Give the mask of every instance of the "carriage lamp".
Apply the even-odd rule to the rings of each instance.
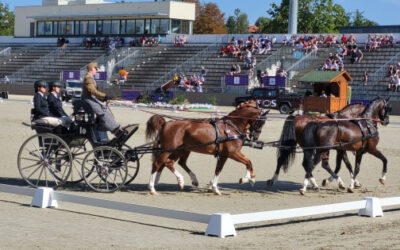
[[[75,115],[75,121],[80,122],[85,122],[86,119],[89,119],[84,116],[88,116],[87,115],[84,109],[82,108],[80,108]]]

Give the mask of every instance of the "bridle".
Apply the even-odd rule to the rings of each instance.
[[[255,121],[250,124],[249,133],[249,137],[251,141],[257,140],[259,135],[262,131],[262,129],[266,121],[266,114],[269,112],[263,112],[262,109],[260,114]]]

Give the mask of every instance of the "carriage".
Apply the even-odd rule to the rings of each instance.
[[[22,145],[18,154],[18,169],[23,179],[32,187],[47,187],[56,188],[68,183],[74,184],[84,181],[92,189],[99,192],[113,192],[119,189],[124,185],[128,184],[134,180],[138,172],[140,166],[139,161],[142,151],[138,148],[133,149],[126,144],[129,139],[138,129],[138,124],[133,124],[129,125],[124,128],[125,132],[123,136],[109,140],[106,132],[95,129],[98,122],[94,113],[89,106],[83,100],[76,100],[73,104],[73,114],[75,121],[68,129],[62,126],[54,127],[44,124],[37,124],[32,121],[31,128],[36,131],[36,134],[27,139]]]

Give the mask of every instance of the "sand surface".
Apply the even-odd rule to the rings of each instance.
[[[236,229],[239,236],[222,239],[203,236],[207,225],[92,207],[63,202],[59,202],[59,209],[42,209],[28,207],[31,201],[30,197],[0,193],[0,249],[202,249],[400,249],[400,207],[385,208],[384,217],[376,218],[360,217],[356,215],[357,211],[319,216],[238,225]],[[318,192],[309,191],[305,196],[300,196],[298,190],[301,186],[304,178],[304,171],[301,165],[302,155],[298,154],[292,168],[286,173],[281,173],[279,182],[273,187],[266,187],[266,180],[272,177],[276,167],[276,153],[274,148],[267,147],[262,150],[243,148],[242,152],[252,160],[257,181],[253,188],[249,184],[239,185],[238,180],[245,175],[245,166],[228,159],[219,180],[219,185],[223,195],[217,196],[208,192],[208,184],[214,173],[216,159],[212,156],[192,153],[187,164],[196,173],[200,183],[200,188],[191,188],[189,176],[177,165],[177,169],[184,175],[186,183],[184,190],[179,190],[175,177],[168,171],[164,171],[158,189],[160,196],[150,196],[146,188],[150,174],[151,163],[149,154],[142,158],[139,173],[133,183],[122,190],[112,194],[99,194],[86,189],[84,185],[60,190],[64,192],[112,200],[208,214],[223,212],[234,214],[361,200],[366,196],[387,197],[399,196],[400,190],[399,178],[400,174],[400,125],[396,123],[385,127],[379,126],[380,138],[379,148],[388,159],[388,172],[386,186],[381,185],[378,181],[382,170],[382,162],[373,156],[365,154],[361,166],[361,171],[358,178],[363,187],[352,194],[338,190],[336,182]],[[0,183],[25,186],[17,168],[17,156],[19,148],[26,139],[35,133],[28,127],[24,126],[20,122],[29,122],[31,103],[5,101],[0,104]],[[113,107],[112,110],[120,124],[139,123],[141,129],[129,140],[129,145],[135,146],[145,143],[144,133],[146,120],[151,116],[146,113],[126,108]],[[260,138],[264,141],[274,141],[279,138],[284,119],[274,118],[267,121]],[[327,172],[317,165],[314,174],[319,184],[327,176]],[[208,117],[198,114],[163,112],[167,114],[191,117]],[[345,183],[349,185],[349,174],[344,167],[340,174]],[[330,165],[334,166],[336,153],[331,151]],[[400,117],[390,116],[391,121],[400,122]],[[222,111],[229,111],[234,107],[218,107]],[[354,155],[349,153],[351,162],[354,163]],[[66,110],[71,113],[71,106],[66,106]]]

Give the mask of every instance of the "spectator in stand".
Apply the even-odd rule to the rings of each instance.
[[[220,51],[220,55],[223,57],[227,56],[227,50],[225,46],[222,46]]]
[[[339,70],[339,66],[337,62],[337,60],[333,60],[332,65],[331,63],[330,70],[333,71],[338,71]]]
[[[129,73],[122,67],[119,71],[119,84],[124,84],[127,79],[127,77]]]
[[[396,85],[395,83],[395,88],[392,90],[395,92],[397,92],[400,87],[400,78],[399,74],[395,74],[394,78]]]
[[[362,81],[364,85],[367,85],[368,81],[368,74],[365,70],[364,72]]]
[[[6,74],[4,77],[4,81],[3,79],[5,85],[8,85],[10,82],[10,80]]]
[[[226,74],[229,75],[234,75],[236,71],[236,66],[234,63],[231,68],[230,73]]]
[[[236,69],[234,73],[236,75],[240,74],[241,72],[241,68],[239,64],[236,64]]]
[[[341,38],[341,44],[343,45],[347,43],[348,38],[346,34],[343,34]]]
[[[323,65],[321,69],[321,70],[326,71],[330,71],[331,69],[331,64],[332,64],[330,59],[326,59],[328,60],[325,60]]]
[[[396,75],[400,74],[400,63],[399,61],[396,65],[396,69],[395,74],[398,74]]]
[[[395,74],[395,69],[393,65],[389,65],[388,69],[387,70],[387,75],[385,76],[389,77]]]
[[[173,80],[174,84],[177,85],[181,82],[180,81],[179,77],[177,73],[175,73],[172,80]]]
[[[363,54],[361,50],[362,49],[356,48],[354,52],[353,53],[351,60],[352,63],[359,63],[363,58]]]
[[[396,88],[396,83],[395,76],[393,75],[391,75],[389,81],[387,90],[389,91]]]
[[[201,66],[201,69],[200,74],[202,77],[206,77],[207,73],[207,71],[204,66]]]

